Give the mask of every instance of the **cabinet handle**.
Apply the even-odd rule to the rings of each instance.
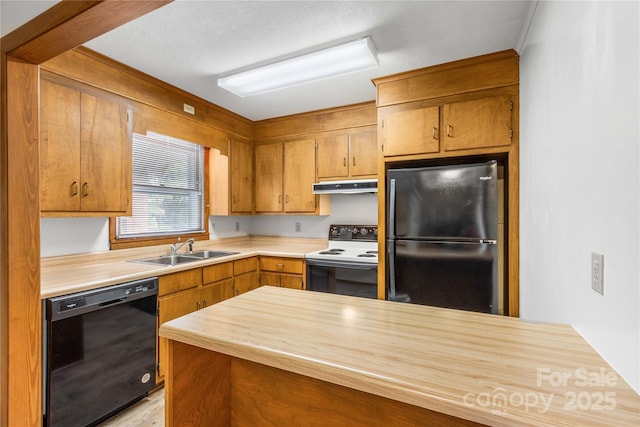
[[[353,163],[352,161],[353,166],[356,166],[356,158],[354,155],[353,159]]]
[[[203,301],[203,307],[204,309],[207,305],[207,301],[205,298]]]
[[[438,138],[437,131],[438,131],[436,127],[433,127],[433,134],[432,132],[433,139],[437,140]]]
[[[346,158],[347,157],[343,158],[343,166],[346,167]]]
[[[197,301],[196,306],[197,304],[197,310],[201,309],[200,308],[200,301]]]
[[[89,188],[88,183],[84,182],[82,186],[82,197],[85,197],[89,195]]]
[[[74,196],[78,194],[78,185],[77,181],[74,181],[71,185],[71,195]]]
[[[278,204],[281,204],[282,202],[282,195],[280,194],[279,193]]]
[[[232,202],[235,206],[236,202],[236,197],[234,193],[232,196]]]
[[[278,270],[282,270],[284,268],[284,264],[283,263],[280,263],[276,264],[276,269]]]
[[[285,198],[285,203],[289,203],[289,195],[286,195]]]
[[[453,126],[449,124],[447,126],[447,136],[449,137],[453,137]]]

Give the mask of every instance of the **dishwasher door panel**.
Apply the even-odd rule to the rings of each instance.
[[[156,321],[156,294],[123,303],[116,304],[76,316],[65,318],[47,323],[46,388],[46,425],[67,427],[93,425],[103,420],[147,394],[155,385]]]

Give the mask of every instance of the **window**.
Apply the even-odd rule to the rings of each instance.
[[[206,232],[205,224],[204,175],[204,148],[197,144],[154,133],[145,135],[133,134],[132,183],[133,190],[132,201],[132,217],[117,217],[115,227],[115,240],[193,235]]]

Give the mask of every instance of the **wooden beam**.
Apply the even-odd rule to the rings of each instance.
[[[16,426],[37,427],[42,426],[42,330],[40,294],[40,229],[38,166],[39,80],[38,64],[164,5],[169,1],[130,1],[106,0],[102,1],[63,1],[0,40],[0,238],[0,427]]]
[[[2,39],[2,51],[18,59],[35,64],[39,64],[80,45],[90,40],[158,8],[172,1],[170,0],[127,1],[115,0],[105,0],[101,1],[62,1]]]

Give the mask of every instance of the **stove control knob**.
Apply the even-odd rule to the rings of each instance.
[[[363,227],[360,231],[360,232],[363,236],[368,234],[368,232],[367,228]]]
[[[334,227],[332,227],[330,231],[331,235],[333,236],[337,236],[338,234],[338,229]]]
[[[373,229],[374,235],[378,236],[377,235],[378,233],[378,228],[376,227],[374,228]]]

